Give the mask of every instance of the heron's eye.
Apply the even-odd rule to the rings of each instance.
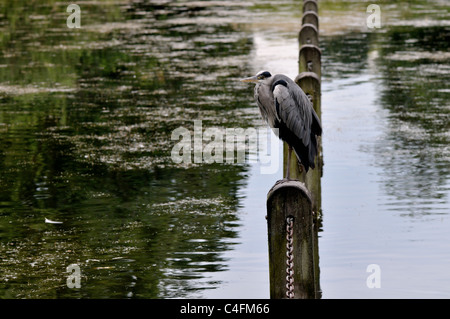
[[[259,75],[257,76],[258,80],[261,80],[265,78],[264,75]]]

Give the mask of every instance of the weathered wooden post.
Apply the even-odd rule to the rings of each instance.
[[[304,44],[300,47],[299,58],[299,67],[300,73],[305,72],[312,72],[316,73],[319,78],[321,78],[321,65],[320,61],[321,57],[321,50],[316,45],[308,44]]]
[[[321,192],[320,179],[322,175],[322,151],[320,137],[318,142],[319,153],[315,161],[316,168],[305,173],[294,159],[290,161],[290,177],[294,180],[282,180],[277,182],[268,193],[267,210],[269,249],[270,298],[320,298],[318,239],[318,215],[321,205]],[[306,0],[303,6],[302,28],[299,33],[300,50],[299,55],[299,73],[295,81],[311,99],[314,108],[320,119],[321,115],[320,101],[321,93],[320,87],[321,69],[321,53],[318,40],[318,7],[316,1]],[[288,146],[284,143],[284,176],[286,171]]]
[[[296,78],[295,81],[310,98],[317,114],[321,119],[321,51],[319,47],[318,34],[318,18],[317,13],[318,9],[317,2],[308,0],[304,2],[304,7],[303,22],[310,21],[310,24],[303,24],[299,34],[299,42],[300,46],[299,55],[299,74]],[[318,155],[315,160],[316,169],[310,170],[303,179],[307,187],[311,191],[313,204],[313,211],[318,212],[321,206],[321,186],[320,179],[322,175],[323,160],[321,139],[319,136],[318,143]]]
[[[318,18],[317,20],[317,26],[310,23],[302,25],[299,35],[300,50],[299,51],[299,73],[306,72],[312,72],[316,74],[319,80],[319,90],[320,88],[321,68],[321,51],[318,46]],[[306,174],[302,171],[296,160],[290,162],[290,174],[292,178],[306,183],[308,188],[310,187]],[[304,16],[310,14],[317,16],[318,7],[316,1],[308,0],[303,3]],[[284,143],[283,151],[284,161],[284,168],[283,175],[286,175],[288,147],[286,143]],[[315,198],[320,198],[319,195],[314,193],[313,196],[313,210],[320,202],[315,202]],[[316,112],[319,110],[318,114],[320,119],[320,100],[316,98],[319,104],[316,104],[317,108],[315,107]],[[321,144],[319,140],[319,150],[321,150]],[[319,189],[316,186],[314,192]],[[307,94],[309,93],[304,90]],[[319,97],[320,95],[320,90],[319,91]],[[318,182],[320,185],[320,180]]]
[[[320,181],[323,173],[323,163],[322,148],[321,137],[318,137],[318,153],[315,159],[315,169],[310,169],[306,175],[305,173],[304,182],[311,193],[313,205],[313,211],[318,212],[321,207],[321,185]],[[320,106],[321,100],[321,87],[320,80],[317,74],[313,72],[302,72],[296,77],[295,81],[309,97],[312,100],[313,106],[320,119],[321,117],[321,110]]]
[[[318,31],[316,26],[312,24],[303,24],[300,30],[299,35],[299,42],[300,46],[304,45],[305,44],[310,44],[315,46],[319,46],[318,39]]]
[[[318,30],[319,26],[319,20],[317,12],[311,11],[307,11],[303,13],[302,20],[302,25],[309,24],[311,24],[314,25]]]
[[[318,13],[318,6],[317,1],[313,0],[305,0],[303,4],[303,12],[312,11]]]
[[[299,42],[300,46],[299,59],[299,74],[296,78],[295,81],[310,98],[317,114],[321,119],[321,54],[318,37],[319,30],[318,5],[316,1],[306,0],[303,5],[302,28],[299,33]],[[323,173],[323,161],[321,137],[318,137],[318,155],[315,160],[316,169],[310,171],[306,174],[305,183],[311,193],[313,210],[313,224],[314,262],[316,289],[316,298],[321,298],[318,240],[318,232],[320,220],[321,202],[321,177]]]
[[[282,180],[275,184],[269,192],[267,202],[267,214],[269,247],[270,298],[279,299],[288,298],[307,299],[316,297],[316,288],[314,270],[314,264],[312,203],[309,192],[302,182],[291,180]]]
[[[314,246],[314,259],[316,290],[316,297],[321,298],[320,279],[319,254],[318,243],[318,232],[320,220],[321,202],[321,179],[323,171],[323,162],[321,136],[318,141],[318,154],[315,160],[315,164],[316,168],[313,170],[309,170],[305,178],[305,183],[308,189],[310,190],[312,199],[313,219],[313,233],[312,231]],[[315,72],[302,72],[296,77],[295,81],[312,100],[314,108],[320,119],[321,115],[320,103],[321,95],[321,89],[320,80]]]

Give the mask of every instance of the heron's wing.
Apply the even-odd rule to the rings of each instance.
[[[301,140],[304,146],[308,146],[311,140],[311,126],[313,121],[313,111],[311,103],[307,97],[294,81],[289,82],[282,79],[275,82],[273,86],[274,101],[278,120],[282,123]],[[319,119],[314,119],[317,123]],[[318,122],[319,128],[321,124]]]

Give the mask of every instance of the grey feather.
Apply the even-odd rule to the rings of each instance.
[[[284,75],[278,74],[259,81],[255,87],[255,98],[259,107],[262,116],[272,129],[279,129],[280,138],[291,144],[306,170],[310,167],[314,168],[314,159],[318,152],[316,136],[322,135],[322,130],[320,121],[312,106],[312,104],[306,95],[297,84],[288,77]],[[300,152],[304,154],[297,154]],[[277,130],[273,130],[277,133]]]

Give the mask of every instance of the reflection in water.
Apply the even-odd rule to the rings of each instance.
[[[386,81],[381,97],[383,105],[390,111],[390,120],[384,143],[377,146],[378,151],[383,154],[380,165],[389,166],[389,173],[385,177],[386,192],[392,196],[394,202],[388,203],[392,208],[408,215],[424,214],[448,214],[447,198],[450,155],[448,132],[450,128],[449,97],[448,84],[450,80],[450,56],[448,55],[450,26],[424,26],[417,28],[400,26],[391,28],[380,42],[381,50],[377,64]]]
[[[324,75],[327,80],[339,78],[353,78],[367,72],[371,58],[375,57],[375,72],[379,72],[377,81],[381,81],[381,105],[389,110],[388,125],[386,135],[378,138],[372,151],[377,154],[375,165],[388,169],[383,177],[386,193],[398,197],[394,203],[386,203],[394,209],[405,212],[419,211],[426,214],[429,209],[438,214],[442,211],[448,211],[444,195],[448,190],[448,164],[450,156],[448,145],[449,119],[448,106],[449,94],[447,86],[450,74],[448,48],[449,27],[438,26],[414,28],[402,26],[392,27],[385,33],[352,33],[325,38],[323,45],[325,54]]]
[[[335,29],[330,24],[321,37],[323,69],[324,162],[323,195],[324,225],[320,240],[321,260],[321,283],[324,298],[402,298],[449,297],[450,291],[440,283],[448,280],[447,267],[450,260],[448,245],[449,207],[449,94],[449,41],[448,10],[443,1],[414,1],[389,4],[379,3],[382,11],[382,28],[378,30],[367,30],[362,22],[358,28],[354,17],[347,23],[342,23]],[[365,4],[348,1],[337,4],[329,2],[321,3],[326,22],[332,17],[346,16],[346,9],[355,12],[354,16],[364,21]],[[367,289],[367,266],[375,263],[381,267],[381,289]]]

